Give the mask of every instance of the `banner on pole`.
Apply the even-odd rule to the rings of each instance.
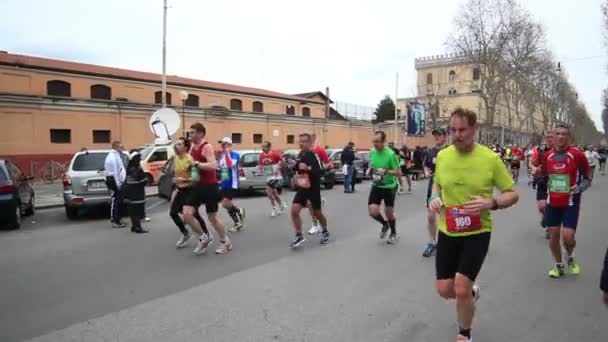
[[[425,128],[426,108],[424,104],[419,103],[415,102],[410,102],[407,108],[407,123],[406,121],[407,129],[407,134],[415,136],[421,136],[425,135]]]

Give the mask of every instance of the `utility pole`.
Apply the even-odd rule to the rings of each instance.
[[[325,118],[326,120],[330,118],[330,92],[329,87],[326,87],[326,103],[325,114]]]
[[[399,76],[397,71],[396,76],[395,99],[394,123],[394,140],[393,140],[396,146],[398,143],[398,92]]]
[[[162,53],[162,87],[161,91],[162,103],[162,108],[166,107],[166,68],[166,40],[167,18],[167,0],[163,0],[164,4],[163,5],[163,30]]]

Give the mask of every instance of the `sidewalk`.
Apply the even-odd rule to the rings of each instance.
[[[50,184],[36,182],[36,183],[31,184],[35,192],[36,203],[35,204],[36,209],[44,209],[62,207],[64,206],[63,193],[63,186],[61,182],[57,182]],[[157,186],[146,187],[146,196],[149,197],[158,196],[158,190]]]

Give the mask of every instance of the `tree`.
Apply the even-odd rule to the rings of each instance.
[[[385,95],[385,96],[379,103],[374,113],[376,117],[375,123],[379,122],[383,122],[389,120],[394,120],[395,112],[395,103],[389,95]]]
[[[604,89],[602,99],[603,105],[602,116],[602,120],[604,132],[604,136],[608,142],[608,89]],[[608,0],[605,0],[601,7],[602,15],[603,31],[604,41],[604,45],[608,50]]]

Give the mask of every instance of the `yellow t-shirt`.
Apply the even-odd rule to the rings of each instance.
[[[186,180],[178,182],[177,186],[181,188],[181,187],[185,187],[190,186],[192,182],[191,177],[191,167],[193,164],[193,160],[190,154],[186,152],[183,156],[175,155],[175,162],[174,166],[175,172],[175,178],[182,178]]]
[[[470,232],[449,232],[446,220],[446,209],[457,206],[461,206],[470,200],[472,196],[480,196],[486,198],[492,198],[494,188],[504,191],[509,190],[513,187],[513,181],[500,157],[485,146],[476,145],[472,152],[466,153],[459,152],[453,145],[442,150],[438,154],[434,179],[441,191],[441,197],[445,207],[441,209],[440,230],[450,236],[468,236],[492,231],[492,219],[489,211],[482,212],[480,216],[481,222],[481,229]]]

